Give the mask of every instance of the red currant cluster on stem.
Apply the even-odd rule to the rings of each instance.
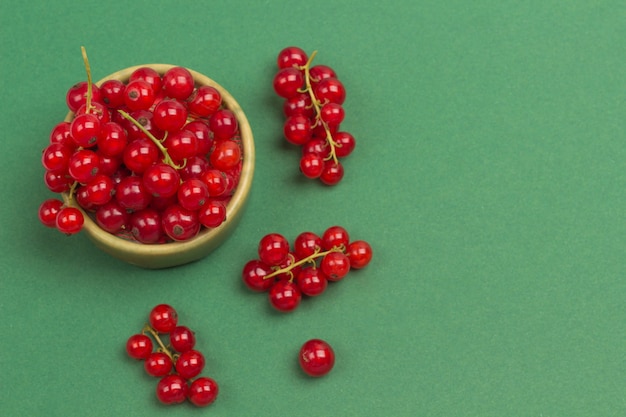
[[[290,312],[297,308],[303,296],[314,297],[323,293],[326,289],[329,281],[334,282],[342,280],[351,269],[361,269],[368,265],[372,257],[372,248],[365,240],[350,241],[348,232],[342,226],[331,226],[321,236],[311,232],[304,232],[298,235],[291,246],[288,240],[280,233],[269,233],[260,240],[258,247],[258,259],[249,260],[244,266],[242,273],[243,282],[250,289],[257,292],[269,292],[269,302],[277,311]]]
[[[139,67],[133,71],[126,83],[112,78],[98,86],[92,83],[88,61],[83,47],[83,53],[88,79],[71,87],[66,96],[66,103],[75,118],[56,124],[51,133],[49,143],[43,152],[42,163],[45,169],[44,182],[52,192],[69,194],[69,204],[55,198],[47,200],[40,206],[39,219],[44,225],[56,228],[67,235],[81,231],[84,221],[80,207],[94,218],[99,227],[110,233],[147,244],[186,240],[195,236],[203,227],[215,228],[225,220],[226,206],[238,183],[241,172],[243,153],[236,115],[223,106],[221,92],[213,86],[196,85],[192,73],[184,67],[172,67],[162,74],[150,67]]]
[[[277,95],[285,99],[283,109],[286,119],[284,126],[284,136],[288,142],[303,147],[300,162],[300,170],[307,178],[317,178],[326,185],[335,185],[344,177],[344,169],[340,159],[351,154],[355,146],[355,139],[350,133],[339,130],[345,116],[343,106],[346,96],[345,88],[333,69],[325,65],[311,65],[317,51],[314,51],[309,58],[301,48],[291,46],[284,49],[278,54],[277,63],[279,69],[273,80],[273,88]]]
[[[202,353],[194,349],[196,340],[195,335],[188,327],[178,325],[178,315],[175,309],[167,304],[159,304],[152,309],[149,315],[149,322],[140,333],[132,335],[126,342],[126,352],[132,358],[139,360],[144,360],[144,367],[147,374],[154,377],[160,378],[156,388],[156,396],[163,404],[174,404],[183,402],[187,399],[195,405],[200,407],[209,405],[215,401],[219,391],[218,385],[212,378],[199,376],[205,365],[205,359]],[[163,341],[166,335],[170,341],[168,345]]]

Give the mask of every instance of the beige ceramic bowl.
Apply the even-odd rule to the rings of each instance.
[[[243,148],[243,163],[239,183],[227,207],[226,221],[216,228],[210,229],[203,228],[197,236],[187,241],[161,244],[142,244],[115,236],[101,229],[93,219],[85,213],[85,221],[83,230],[98,248],[115,257],[134,265],[146,268],[155,269],[171,267],[184,264],[198,260],[206,256],[223,242],[233,231],[237,225],[243,213],[245,204],[249,194],[253,177],[255,157],[253,135],[248,121],[243,111],[238,103],[229,92],[220,85],[203,74],[190,70],[197,85],[209,85],[217,89],[221,94],[224,107],[232,111],[237,117]],[[104,82],[111,79],[115,79],[126,82],[133,71],[141,67],[150,67],[162,74],[175,65],[161,64],[147,64],[127,68],[114,73],[95,83],[99,86]],[[81,209],[73,200],[69,200],[67,193],[63,195],[65,202]],[[71,121],[74,115],[71,111],[64,120]]]

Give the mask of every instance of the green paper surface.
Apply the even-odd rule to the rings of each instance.
[[[294,416],[512,416],[577,417],[626,415],[625,297],[626,293],[626,154],[625,129],[626,8],[621,1],[414,1],[366,2],[216,1],[50,2],[6,2],[0,15],[1,173],[0,307],[3,314],[0,351],[2,415],[13,416]],[[52,127],[66,116],[65,93],[71,85],[86,78],[79,46],[86,46],[95,80],[128,66],[150,63],[179,64],[208,75],[231,92],[248,116],[256,140],[256,172],[245,215],[230,238],[206,259],[182,267],[153,271],[127,265],[96,249],[84,234],[68,238],[37,223],[37,208],[44,199],[55,196],[43,185],[40,158]],[[291,44],[317,54],[315,63],[333,66],[347,91],[343,129],[356,136],[356,150],[345,161],[345,178],[334,188],[304,179],[298,172],[299,149],[282,140],[282,101],[271,90],[278,51]],[[353,238],[367,240],[375,250],[371,265],[330,286],[320,298],[306,299],[293,314],[277,314],[264,296],[244,289],[240,276],[244,264],[255,257],[259,238],[274,231],[293,239],[302,231],[321,233],[335,223],[344,226]],[[206,355],[206,372],[221,385],[218,400],[200,411],[191,405],[161,406],[153,393],[157,382],[123,352],[127,337],[141,330],[152,306],[165,302],[176,307],[182,323],[196,331],[198,349]],[[324,378],[309,379],[297,367],[300,344],[313,337],[326,339],[336,351],[336,367]]]

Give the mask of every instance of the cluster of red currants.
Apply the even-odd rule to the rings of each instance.
[[[211,378],[202,376],[198,377],[205,367],[205,359],[202,353],[194,349],[196,340],[195,335],[188,327],[178,325],[178,315],[175,309],[167,304],[159,304],[152,309],[149,315],[149,324],[145,326],[141,333],[132,335],[126,342],[126,352],[132,358],[139,360],[144,360],[144,368],[148,375],[160,378],[156,388],[157,399],[165,404],[174,404],[183,402],[187,399],[196,406],[206,406],[214,402],[218,394],[219,390],[217,383]],[[169,336],[169,345],[164,344],[162,336]],[[159,345],[155,351],[153,339]]]
[[[147,244],[186,240],[195,236],[203,227],[215,228],[225,220],[227,204],[239,181],[243,155],[237,118],[234,113],[223,105],[221,92],[213,86],[196,85],[192,72],[183,67],[172,67],[162,74],[150,67],[139,67],[132,73],[126,83],[112,78],[98,86],[92,83],[88,63],[85,59],[89,81],[76,83],[66,94],[66,104],[74,115],[72,120],[58,123],[51,132],[49,143],[43,152],[42,163],[45,169],[44,182],[52,192],[63,193],[94,218],[99,227],[108,232]],[[67,235],[81,231],[84,221],[83,213],[73,204],[66,204],[59,199],[53,198],[44,201],[39,210],[39,219],[44,225],[56,228]]]
[[[329,281],[334,282],[342,280],[351,269],[361,269],[368,265],[372,257],[372,248],[365,240],[350,241],[348,232],[342,226],[330,226],[321,236],[311,232],[303,232],[296,237],[292,247],[287,239],[279,233],[270,233],[261,238],[258,247],[258,259],[249,260],[243,267],[242,278],[245,285],[250,289],[257,292],[269,292],[269,303],[277,310],[283,312],[293,311],[300,303],[303,295],[313,297],[322,294],[326,289]]]
[[[307,178],[319,178],[321,182],[327,185],[334,185],[341,181],[344,175],[344,168],[339,159],[351,154],[355,146],[355,139],[350,133],[339,130],[345,116],[343,106],[346,96],[345,88],[331,67],[324,65],[310,66],[317,52],[312,53],[310,57],[299,47],[286,47],[278,54],[277,63],[279,69],[273,80],[273,88],[277,95],[285,99],[283,110],[286,117],[283,130],[284,136],[288,142],[302,147],[300,170]]]

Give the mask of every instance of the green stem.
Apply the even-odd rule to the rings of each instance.
[[[346,248],[342,245],[336,246],[326,251],[321,251],[322,248],[316,247],[314,253],[308,256],[283,268],[276,269],[271,273],[265,276],[263,279],[269,279],[274,277],[283,273],[290,273],[293,280],[293,276],[290,271],[296,267],[297,267],[306,263],[314,263],[314,260],[318,258],[326,255],[333,252],[343,252]],[[289,254],[294,260],[293,255]]]
[[[90,67],[85,47],[81,45],[81,51],[85,67],[87,74],[87,86],[86,109],[85,113],[90,113],[92,109],[92,80]]]
[[[317,53],[317,51],[313,51],[306,63],[301,69],[303,69],[305,74],[305,80],[306,90],[309,94],[316,113],[316,123],[320,123],[324,128],[326,135],[326,140],[330,147],[330,156],[326,159],[331,159],[338,164],[338,160],[335,149],[338,145],[334,140],[331,132],[326,123],[321,118],[321,104],[314,94],[311,84],[310,67],[313,60]]]
[[[167,355],[174,363],[175,359],[175,358],[171,351],[166,347],[160,338],[158,334],[150,325],[146,325],[143,329],[142,332],[143,334],[150,333],[152,337],[153,337],[160,347],[161,351]]]

